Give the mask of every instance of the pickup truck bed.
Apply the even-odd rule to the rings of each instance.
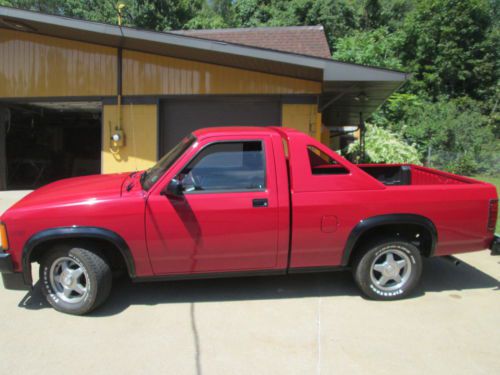
[[[438,185],[461,184],[478,184],[483,183],[473,179],[448,173],[433,169],[415,165],[393,164],[357,164],[358,167],[387,186],[400,185]]]

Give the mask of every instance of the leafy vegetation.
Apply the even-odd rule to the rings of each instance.
[[[366,153],[364,162],[373,163],[408,163],[420,165],[421,164],[418,152],[414,145],[410,145],[395,134],[386,129],[369,124],[366,125],[365,144]],[[347,155],[353,160],[358,161],[362,158],[359,140],[350,144],[347,150]]]
[[[368,120],[374,124],[368,135],[374,140],[387,129],[398,141],[413,145],[421,162],[458,173],[499,175],[500,155],[500,116],[498,112],[500,95],[499,75],[500,27],[500,2],[493,0],[125,0],[124,24],[154,30],[268,26],[323,25],[334,58],[339,60],[402,70],[413,74],[409,82]],[[0,0],[0,5],[4,5],[116,24],[116,2],[112,0]],[[375,153],[370,147],[379,147],[379,142],[367,141],[368,152]]]
[[[491,120],[482,110],[478,102],[467,97],[452,99],[444,97],[434,102],[412,94],[396,94],[391,97],[382,110],[373,116],[373,123],[398,133],[406,142],[416,145],[420,160],[430,166],[456,173],[467,174],[480,173],[494,175],[500,175],[500,143],[495,136],[495,130]]]

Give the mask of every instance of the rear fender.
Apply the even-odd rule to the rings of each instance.
[[[360,221],[351,232],[346,243],[342,259],[342,266],[348,266],[352,253],[358,242],[367,231],[379,227],[390,225],[402,225],[407,224],[420,226],[426,229],[430,235],[431,242],[429,256],[433,256],[437,242],[437,231],[433,222],[424,216],[412,214],[390,214],[371,217]]]

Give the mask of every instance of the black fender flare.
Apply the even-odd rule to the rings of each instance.
[[[414,214],[390,214],[384,215],[375,216],[362,220],[354,227],[349,236],[345,246],[342,258],[342,265],[347,267],[352,252],[357,242],[366,231],[379,227],[389,225],[400,225],[409,224],[422,226],[430,233],[431,243],[430,256],[433,256],[437,242],[438,235],[437,234],[437,230],[433,222],[429,219],[423,216]]]
[[[59,239],[97,239],[104,240],[112,244],[119,250],[125,261],[127,267],[128,273],[131,278],[135,278],[135,264],[129,247],[124,239],[116,233],[107,229],[97,227],[75,226],[69,227],[60,227],[47,229],[34,234],[26,243],[23,248],[22,257],[22,265],[25,284],[32,285],[31,264],[31,255],[34,249],[39,245],[47,241]]]

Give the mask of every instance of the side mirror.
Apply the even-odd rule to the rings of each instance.
[[[170,182],[167,187],[162,193],[162,195],[163,195],[174,198],[178,198],[182,196],[183,196],[184,188],[182,182],[175,178],[170,181]]]

